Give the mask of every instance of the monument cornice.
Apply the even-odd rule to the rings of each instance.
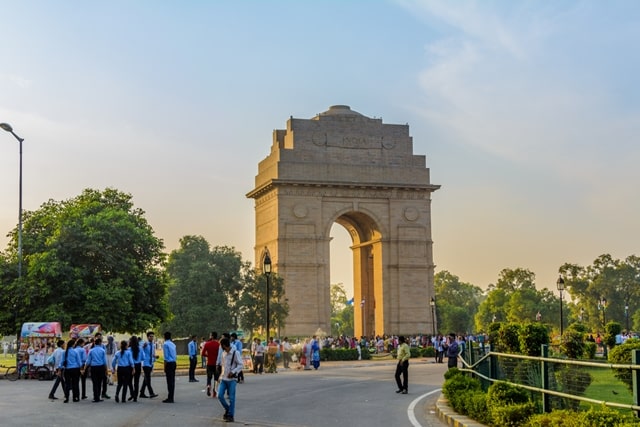
[[[321,189],[329,191],[335,189],[360,191],[364,190],[373,191],[395,191],[399,190],[403,191],[420,192],[432,192],[437,190],[442,186],[431,184],[400,184],[381,183],[343,182],[292,180],[272,179],[246,194],[246,198],[252,198],[256,199],[261,197],[277,188],[290,187],[300,187],[310,189]],[[348,197],[374,197],[376,196],[360,196],[355,194]],[[330,196],[330,194],[321,194],[324,196]],[[389,198],[389,196],[384,196],[380,198]]]

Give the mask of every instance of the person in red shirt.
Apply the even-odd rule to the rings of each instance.
[[[210,334],[209,340],[204,345],[202,349],[201,356],[206,357],[206,362],[207,386],[206,390],[207,396],[211,396],[213,391],[213,398],[217,397],[217,388],[216,386],[219,380],[219,373],[217,369],[217,363],[220,346],[218,339],[218,335],[215,331]],[[214,380],[213,387],[212,386],[212,376]]]

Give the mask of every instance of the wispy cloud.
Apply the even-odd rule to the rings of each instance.
[[[630,157],[640,161],[640,150],[630,143],[638,134],[639,111],[628,111],[621,115],[619,100],[611,90],[609,70],[617,64],[591,66],[584,51],[589,51],[593,62],[606,53],[611,61],[623,63],[630,52],[620,52],[612,58],[608,50],[616,48],[616,38],[610,36],[610,43],[603,42],[600,34],[590,31],[592,22],[597,20],[599,11],[586,8],[580,3],[555,8],[549,7],[532,8],[527,2],[455,2],[422,1],[402,3],[429,26],[441,29],[435,39],[424,41],[428,65],[418,78],[428,100],[421,112],[433,125],[445,128],[456,142],[478,148],[512,162],[529,164],[533,162],[561,177],[588,181],[596,187],[605,175],[620,178],[629,171],[611,171],[611,161],[627,164]],[[624,155],[611,150],[612,146],[624,147]],[[626,31],[624,24],[619,31]]]

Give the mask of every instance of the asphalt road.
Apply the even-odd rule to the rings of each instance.
[[[237,392],[235,425],[254,426],[275,426],[334,427],[346,425],[355,427],[390,426],[439,427],[444,425],[433,412],[433,405],[441,387],[446,366],[425,360],[411,359],[409,395],[395,394],[396,387],[393,378],[395,367],[394,361],[378,362],[324,362],[318,371],[280,370],[278,374],[246,375],[246,383],[238,385]],[[53,401],[46,399],[53,382],[32,380],[19,380],[15,382],[0,379],[0,426],[141,426],[152,425],[156,427],[175,426],[179,427],[229,425],[222,420],[223,409],[217,400],[205,396],[205,375],[197,375],[201,382],[189,383],[186,376],[178,376],[176,383],[175,404],[165,404],[160,401],[166,397],[166,385],[164,376],[155,376],[152,381],[155,390],[160,396],[155,399],[141,399],[136,403],[114,403],[115,386],[108,389],[113,399],[93,404],[90,399],[75,403],[63,403],[61,390],[57,394],[59,400]],[[91,383],[88,379],[87,388],[90,394]]]

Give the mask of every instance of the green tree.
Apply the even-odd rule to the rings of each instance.
[[[229,247],[219,246],[211,249],[209,243],[202,236],[186,236],[180,239],[180,248],[171,252],[167,266],[167,272],[170,279],[169,294],[169,304],[173,317],[167,326],[175,336],[207,336],[211,330],[228,331],[237,327],[234,315],[235,305],[244,283],[244,271],[248,268],[248,264],[242,261],[240,253]]]
[[[247,268],[244,274],[244,285],[240,293],[236,312],[239,313],[243,329],[250,331],[250,337],[261,331],[262,337],[266,337],[265,331],[266,325],[266,276],[258,271]],[[286,297],[283,279],[275,273],[271,273],[269,284],[270,332],[269,336],[275,336],[274,331],[285,327],[289,311],[288,301]]]
[[[440,332],[445,333],[453,332],[458,333],[466,333],[474,330],[474,326],[473,317],[477,310],[482,298],[482,290],[478,287],[460,281],[458,277],[445,270],[437,273],[434,277],[434,283],[437,308],[436,312],[437,318],[437,324]]]
[[[640,258],[634,255],[628,256],[625,260],[614,259],[610,254],[603,254],[594,260],[592,265],[584,267],[579,265],[566,263],[561,266],[559,271],[565,280],[565,285],[573,300],[577,302],[576,311],[581,313],[583,320],[592,330],[603,331],[605,321],[614,320],[618,322],[626,328],[626,320],[629,315],[630,329],[635,327],[635,314],[640,308]],[[603,299],[607,301],[606,307],[599,303]]]
[[[349,336],[353,336],[354,326],[354,310],[352,304],[348,304],[346,292],[342,283],[337,284],[332,284],[330,288],[331,308],[331,326],[332,334],[336,336],[344,335]]]
[[[19,323],[35,320],[60,321],[65,328],[74,323],[100,323],[106,329],[120,332],[129,331],[141,331],[167,318],[166,279],[162,269],[164,258],[162,241],[155,237],[141,210],[134,208],[131,195],[112,189],[101,191],[88,189],[73,199],[60,202],[49,200],[36,211],[24,213],[23,234],[23,276],[21,282],[8,271],[15,258],[17,241],[15,229],[11,234],[8,251],[0,258],[2,306],[2,328],[13,333]]]
[[[510,269],[505,269],[500,272],[498,282],[489,288],[485,299],[480,305],[475,317],[476,327],[480,330],[487,330],[490,322],[496,321],[501,322],[505,321],[523,323],[537,321],[540,312],[540,323],[559,328],[560,324],[559,312],[559,298],[552,292],[547,289],[537,290],[535,286],[535,275],[527,269],[518,268],[514,270]],[[565,311],[565,319],[570,318],[567,304],[563,300],[563,307],[567,307]]]

